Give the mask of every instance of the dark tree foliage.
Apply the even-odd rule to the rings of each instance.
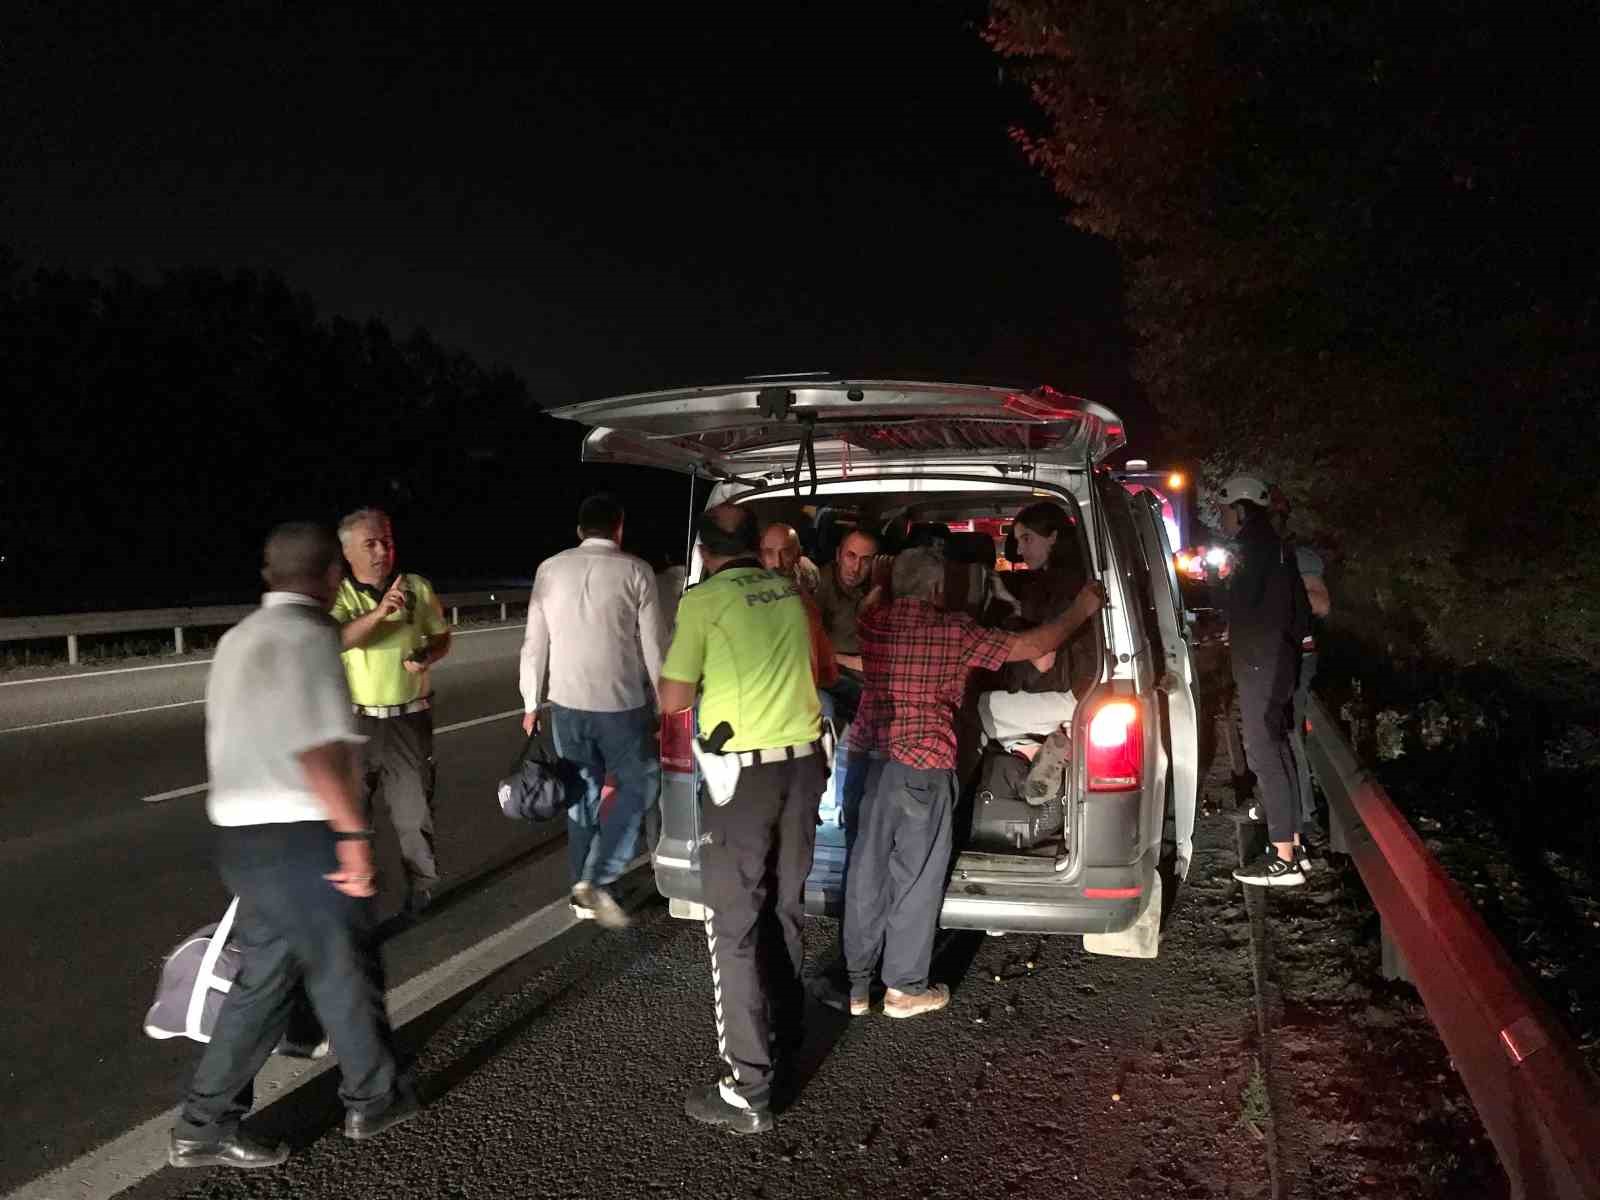
[[[1596,435],[1600,249],[1592,190],[1600,133],[1590,65],[1600,29],[1600,8],[1577,0],[1517,5],[1447,0],[1387,2],[992,0],[987,39],[1034,95],[1044,120],[1013,135],[1065,200],[1071,222],[1114,241],[1125,256],[1130,322],[1138,339],[1136,372],[1175,440],[1216,475],[1249,465],[1281,481],[1296,503],[1298,526],[1332,553],[1345,618],[1391,654],[1507,664],[1565,658],[1600,665],[1600,554]]]
[[[0,463],[0,609],[114,608],[253,596],[262,535],[278,521],[305,517],[329,521],[364,502],[385,505],[397,516],[406,561],[442,580],[528,576],[539,557],[568,543],[578,487],[577,428],[539,414],[515,375],[483,368],[420,331],[399,339],[380,323],[320,318],[309,300],[275,277],[176,269],[149,281],[122,274],[103,278],[24,268],[0,250],[0,361],[3,365],[6,453]]]

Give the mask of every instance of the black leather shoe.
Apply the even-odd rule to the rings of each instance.
[[[210,1142],[172,1137],[169,1145],[168,1160],[170,1167],[181,1168],[222,1166],[240,1169],[260,1169],[281,1165],[289,1156],[289,1147],[282,1143],[268,1146],[237,1133],[230,1137]]]
[[[773,1120],[768,1108],[741,1108],[730,1103],[723,1097],[719,1084],[715,1083],[691,1091],[686,1100],[685,1111],[689,1117],[701,1123],[723,1128],[736,1135],[747,1135],[765,1132],[773,1128]]]
[[[353,1111],[347,1111],[344,1126],[344,1133],[346,1137],[356,1141],[369,1139],[418,1115],[421,1111],[421,1105],[414,1092],[407,1090],[401,1092],[387,1108],[374,1115],[366,1115]]]

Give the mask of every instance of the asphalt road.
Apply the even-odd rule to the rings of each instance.
[[[1261,1197],[1269,1188],[1261,1145],[1245,1120],[1254,1060],[1247,930],[1225,913],[1234,904],[1232,823],[1212,816],[1197,825],[1195,865],[1156,962],[1087,956],[1078,939],[943,935],[934,973],[957,990],[949,1012],[916,1021],[854,1020],[814,1007],[798,1079],[771,1135],[743,1141],[691,1125],[681,1111],[685,1091],[717,1074],[708,963],[700,925],[673,920],[642,878],[638,924],[616,935],[581,924],[433,1005],[400,1031],[430,1106],[420,1119],[363,1146],[342,1139],[332,1070],[274,1101],[269,1090],[252,1122],[260,1133],[289,1137],[297,1153],[284,1169],[247,1176],[162,1169],[122,1194],[132,1197],[634,1196],[943,1197],[1026,1195]],[[161,957],[186,931],[215,919],[226,898],[211,869],[201,793],[149,800],[202,782],[200,666],[84,679],[0,691],[0,759],[6,840],[0,847],[11,983],[0,1025],[0,1195],[160,1115],[175,1102],[199,1049],[183,1041],[151,1042],[139,1030]],[[498,815],[488,789],[517,746],[515,681],[515,630],[465,636],[437,680],[439,729],[438,745],[442,857],[454,885],[427,920],[386,944],[390,984],[418,976],[559,897],[567,885],[559,829],[521,830]],[[829,921],[808,926],[812,957],[827,953],[837,935]],[[392,840],[386,910],[398,907]],[[44,696],[44,689],[86,687],[83,696]]]
[[[338,1132],[339,1109],[331,1078],[301,1090],[254,1119],[258,1133],[289,1138],[296,1154],[284,1168],[249,1175],[163,1170],[125,1194],[138,1200],[234,1197],[356,1200],[446,1196],[629,1197],[937,1198],[1026,1196],[1118,1198],[1265,1197],[1270,1187],[1262,1143],[1244,1119],[1254,1062],[1247,929],[1219,915],[1238,901],[1230,821],[1208,816],[1198,826],[1193,885],[1177,909],[1158,961],[1089,957],[1075,938],[944,936],[933,973],[956,987],[950,1011],[912,1021],[846,1017],[813,1007],[798,1081],[771,1134],[744,1140],[693,1125],[682,1112],[685,1091],[717,1074],[709,970],[701,927],[669,918],[659,901],[646,904],[635,927],[615,935],[582,925],[506,969],[408,1035],[429,1107],[420,1118],[367,1144],[348,1143]],[[825,953],[836,935],[831,921],[808,923],[812,958]]]
[[[228,898],[212,867],[210,827],[204,815],[203,659],[148,669],[58,673],[44,680],[0,685],[0,908],[7,916],[0,944],[7,982],[0,1022],[0,1195],[157,1114],[175,1102],[197,1049],[185,1041],[151,1041],[140,1031],[162,958],[183,935],[218,918]],[[565,831],[513,825],[496,808],[492,787],[520,743],[516,665],[520,629],[461,630],[452,656],[436,670],[439,851],[446,878],[435,916],[391,939],[386,951],[390,984],[399,983],[558,895],[565,887],[565,860],[552,854],[535,874],[506,875],[510,865]],[[397,912],[401,895],[399,863],[392,836],[380,816],[381,915]]]

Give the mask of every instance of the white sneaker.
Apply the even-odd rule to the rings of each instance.
[[[1286,860],[1279,857],[1270,844],[1262,856],[1232,872],[1235,879],[1248,886],[1285,887],[1300,886],[1305,883],[1305,876],[1297,862],[1292,858]]]

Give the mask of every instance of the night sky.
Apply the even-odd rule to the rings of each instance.
[[[1130,379],[1115,252],[1066,225],[1064,205],[1007,136],[1035,112],[981,37],[984,4],[823,4],[727,10],[679,5],[643,19],[606,7],[581,17],[524,4],[332,6],[11,4],[0,41],[0,242],[30,267],[156,278],[166,268],[246,269],[280,276],[328,316],[380,319],[400,338],[418,327],[490,368],[509,366],[543,407],[624,392],[792,371],[1050,385],[1109,404],[1128,420],[1135,453],[1161,456],[1159,432]],[[175,441],[171,460],[129,468],[112,443],[51,509],[141,511],[137,547],[106,530],[12,528],[0,608],[122,607],[249,595],[255,585],[250,550],[271,521],[336,515],[329,500],[307,513],[287,461],[200,479],[207,465]],[[538,556],[563,544],[579,491],[614,488],[641,517],[668,482],[640,469],[577,467],[572,441],[485,419],[460,449],[468,470],[484,443],[516,451],[476,475],[477,505],[533,531],[510,539],[460,509],[460,496],[341,494],[344,507],[380,498],[396,511],[407,558],[458,584],[528,577]],[[203,507],[217,494],[268,495],[198,552],[185,502]],[[679,483],[670,484],[672,518],[634,524],[642,554],[680,543]],[[152,430],[188,423],[149,395],[138,419]],[[87,563],[113,582],[80,587]]]
[[[530,6],[394,4],[345,9],[261,4],[13,5],[4,47],[4,236],[25,260],[78,269],[199,265],[275,270],[330,312],[382,318],[403,333],[418,324],[490,365],[511,365],[547,405],[626,390],[790,370],[881,371],[1046,382],[1130,409],[1113,254],[1063,224],[1061,204],[1006,139],[1008,124],[1030,116],[1025,92],[1002,81],[998,61],[979,38],[982,4],[805,5],[728,9],[675,6],[645,22],[606,5],[583,19]]]

